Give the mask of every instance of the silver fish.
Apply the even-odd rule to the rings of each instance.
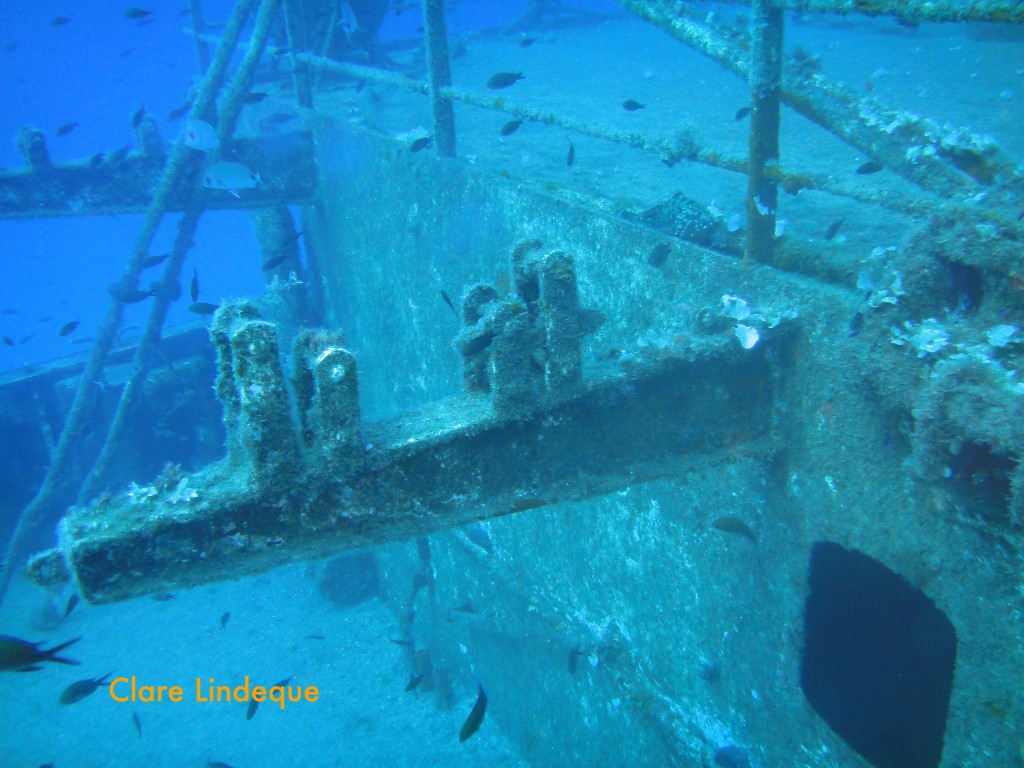
[[[264,184],[257,173],[253,173],[249,168],[240,163],[229,161],[219,161],[207,167],[204,177],[203,186],[210,189],[227,190],[237,197],[238,190],[255,188]]]
[[[185,127],[184,142],[188,147],[205,152],[209,152],[218,148],[219,142],[214,127],[207,122],[191,117],[187,122]]]

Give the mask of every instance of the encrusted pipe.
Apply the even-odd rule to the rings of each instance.
[[[22,154],[27,165],[33,170],[43,170],[53,167],[44,133],[40,129],[30,126],[25,126],[19,133],[16,143],[19,150]]]
[[[278,346],[275,325],[262,320],[250,320],[240,324],[230,333],[230,345],[232,356],[232,369],[238,405],[238,418],[233,426],[236,431],[235,440],[250,462],[255,482],[261,486],[273,484],[283,473],[288,473],[297,466],[297,450],[289,403],[278,356]]]
[[[498,298],[497,290],[488,285],[480,283],[468,288],[462,299],[463,330],[456,342],[463,359],[463,389],[468,393],[487,393],[491,391],[489,353],[494,336],[494,332],[489,311]]]
[[[454,158],[456,151],[455,121],[452,100],[442,93],[442,89],[452,86],[447,37],[444,0],[424,0],[423,6],[428,72],[434,122],[434,130],[435,144],[440,155]]]
[[[771,262],[775,235],[778,190],[776,182],[764,174],[767,165],[777,165],[779,160],[780,96],[784,13],[769,0],[754,0],[751,24],[752,44],[750,74],[751,98],[747,196],[745,202],[747,233],[744,259],[748,263],[756,261]]]
[[[297,340],[295,352],[296,372],[295,389],[302,426],[302,439],[307,449],[313,452],[313,459],[325,467],[332,477],[342,478],[353,473],[359,466],[358,461],[363,451],[363,442],[361,438],[356,358],[342,347],[340,335],[319,331],[308,331]]]
[[[541,316],[545,341],[545,382],[549,394],[559,395],[576,389],[582,383],[581,328],[581,311],[579,305],[576,272],[572,257],[563,251],[553,251],[542,258],[538,266],[540,292]]]
[[[513,415],[525,412],[535,405],[541,392],[538,357],[541,352],[537,336],[528,318],[526,305],[519,297],[503,300],[498,306],[494,315],[495,332],[491,357],[493,405],[496,412],[503,415]]]

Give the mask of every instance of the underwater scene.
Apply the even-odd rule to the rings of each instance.
[[[1018,0],[346,0],[183,0],[145,4],[3,0],[0,24],[0,542],[0,768],[405,767],[1024,768],[1024,4]]]

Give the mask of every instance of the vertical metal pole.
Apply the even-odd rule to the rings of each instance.
[[[426,51],[434,121],[434,138],[438,153],[444,156],[454,157],[456,152],[454,109],[451,100],[441,96],[441,89],[451,86],[451,77],[444,6],[444,0],[424,0],[423,12],[425,23]]]
[[[782,9],[774,5],[774,0],[753,0],[751,30],[752,45],[750,75],[751,97],[748,174],[748,188],[746,202],[747,237],[744,261],[770,262],[772,258],[776,224],[777,184],[765,175],[765,166],[778,163],[783,32],[784,17]]]
[[[297,101],[300,107],[309,108],[313,107],[312,92],[308,66],[300,62],[296,54],[309,51],[308,31],[306,27],[307,20],[301,9],[301,0],[284,0],[284,10],[286,29],[294,80]]]
[[[211,59],[208,45],[203,39],[206,33],[205,18],[203,13],[201,0],[189,0],[190,20],[193,39],[196,47],[199,69],[201,73],[205,73],[209,66]]]

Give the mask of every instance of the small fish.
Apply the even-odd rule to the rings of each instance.
[[[208,760],[207,768],[234,768],[231,765],[221,761]]]
[[[486,87],[493,90],[503,89],[513,85],[520,80],[525,78],[521,72],[514,73],[508,72],[499,72],[491,77],[487,82]]]
[[[194,302],[187,307],[188,311],[198,315],[204,316],[211,315],[219,308],[219,305],[207,302]]]
[[[19,672],[34,672],[43,668],[39,666],[39,662],[54,662],[58,664],[69,664],[76,665],[81,663],[72,658],[67,658],[56,655],[62,650],[82,639],[79,637],[51,648],[45,649],[39,647],[43,643],[35,643],[8,635],[0,635],[0,672],[8,672],[12,670]]]
[[[220,621],[220,629],[224,630],[231,616],[231,612],[226,612],[221,615]]]
[[[409,692],[415,690],[421,681],[425,678],[425,673],[419,674],[410,674],[410,678],[405,688],[405,692]]]
[[[860,175],[868,175],[876,173],[883,170],[883,166],[873,161],[867,161],[856,169],[856,173]]]
[[[105,680],[112,673],[108,673],[102,677],[85,679],[74,682],[65,688],[59,699],[59,703],[63,705],[69,705],[78,702],[94,693],[97,688],[106,685],[110,685]]]
[[[174,593],[166,592],[160,592],[152,595],[151,597],[154,601],[161,602],[165,602],[176,599],[176,595]]]
[[[318,634],[305,635],[303,639],[315,640],[322,641],[326,639],[325,636]]]
[[[123,16],[128,19],[135,20],[145,19],[153,15],[153,10],[149,10],[136,7],[129,7],[123,11]]]
[[[458,312],[454,304],[448,294],[442,289],[440,291],[440,295],[442,299],[449,307],[458,318]]]
[[[172,252],[169,251],[161,254],[145,257],[142,262],[142,268],[146,269],[154,267],[160,264],[170,257]]]
[[[130,151],[130,145],[125,145],[108,154],[105,161],[105,165],[110,168],[115,168],[123,163]]]
[[[431,146],[433,142],[433,136],[424,136],[414,140],[408,147],[409,152],[416,153],[421,151]]]
[[[523,125],[523,120],[519,119],[506,122],[501,128],[499,132],[501,137],[505,137],[513,135]]]
[[[246,104],[255,104],[259,103],[268,97],[269,93],[261,91],[251,91],[243,97],[242,101]]]
[[[666,263],[671,250],[671,244],[667,243],[660,243],[654,247],[647,260],[649,265],[656,268],[662,268]]]
[[[452,610],[464,613],[471,614],[476,614],[477,612],[476,608],[471,599],[467,598],[461,605],[452,608]]]
[[[573,166],[575,158],[575,148],[570,138],[569,143],[569,147],[566,159],[566,165],[571,168]]]
[[[11,53],[16,49],[18,45],[18,41],[11,41],[3,46],[3,53]]]
[[[142,728],[140,715],[136,712],[133,712],[132,717],[132,721],[137,731],[140,740],[142,736]]]
[[[61,337],[66,337],[75,331],[80,326],[80,321],[75,320],[66,323],[59,329],[58,334]]]
[[[647,106],[632,99],[628,99],[622,103],[623,109],[630,112],[634,112],[645,108]]]
[[[200,291],[198,275],[195,266],[193,269],[193,277],[190,284],[190,295],[193,302],[198,302]]]
[[[398,639],[389,637],[390,641],[395,644],[406,647],[414,647],[414,641],[410,640],[402,639]]]
[[[287,250],[282,249],[282,250],[271,256],[261,264],[261,269],[264,271],[269,271],[279,266],[288,259],[289,255]]]
[[[527,48],[531,46],[536,42],[535,38],[523,34],[519,41],[519,46],[523,48]]]
[[[116,295],[124,304],[132,304],[139,303],[152,296],[155,295],[155,291],[144,291],[140,289],[130,289],[128,290],[119,291]]]
[[[274,113],[260,120],[260,128],[271,128],[278,127],[298,118],[298,114],[294,112],[289,113]]]
[[[210,189],[226,190],[238,197],[237,190],[254,188],[263,184],[258,174],[254,173],[244,165],[236,162],[226,161],[219,161],[208,166],[204,175],[203,186]]]
[[[459,733],[459,741],[464,742],[469,738],[478,730],[482,723],[485,715],[487,704],[487,697],[482,686],[478,684],[478,697],[469,715],[465,721]]]
[[[18,344],[24,344],[30,341],[34,338],[34,334],[29,334],[22,336],[19,340]]]
[[[290,48],[286,46],[281,46],[273,49],[273,55],[276,57],[284,56],[290,53]]]
[[[737,122],[741,121],[749,115],[752,109],[748,106],[746,106],[739,109],[735,114],[734,118]]]
[[[65,26],[70,23],[71,19],[66,16],[55,16],[49,20],[49,25],[56,28]]]
[[[857,311],[850,320],[848,337],[852,338],[857,336],[864,327],[865,321],[864,313]]]
[[[3,335],[3,340],[4,344],[11,347],[15,346],[15,344],[14,340],[10,337],[5,335],[4,337]]]
[[[574,675],[577,670],[579,657],[587,655],[586,653],[580,650],[578,642],[569,652],[568,663],[568,669],[570,673]]]
[[[178,107],[169,111],[166,118],[168,122],[174,122],[180,119],[190,110],[192,106],[191,102],[186,102]]]
[[[751,764],[744,750],[734,745],[726,745],[716,750],[713,758],[714,764],[720,768],[751,768]]]
[[[93,155],[88,162],[88,168],[92,171],[97,171],[103,166],[105,158],[105,153],[100,152]]]
[[[830,224],[826,230],[824,236],[824,241],[829,241],[835,237],[843,223],[846,217],[843,217]]]
[[[77,122],[70,122],[61,125],[56,129],[55,134],[56,137],[61,137],[66,135],[72,132],[80,124]]]
[[[215,129],[210,123],[196,118],[190,118],[186,123],[184,135],[184,142],[186,146],[204,152],[210,152],[218,148],[219,142]]]
[[[146,111],[144,106],[140,105],[140,107],[132,113],[131,120],[131,125],[133,129],[138,129],[146,115]]]
[[[746,538],[755,543],[757,542],[756,536],[750,527],[739,518],[731,515],[727,515],[718,518],[711,523],[712,527],[720,531],[734,534]]]
[[[74,610],[80,600],[80,596],[76,593],[73,593],[68,599],[64,613],[61,620],[62,621],[66,620]]]

